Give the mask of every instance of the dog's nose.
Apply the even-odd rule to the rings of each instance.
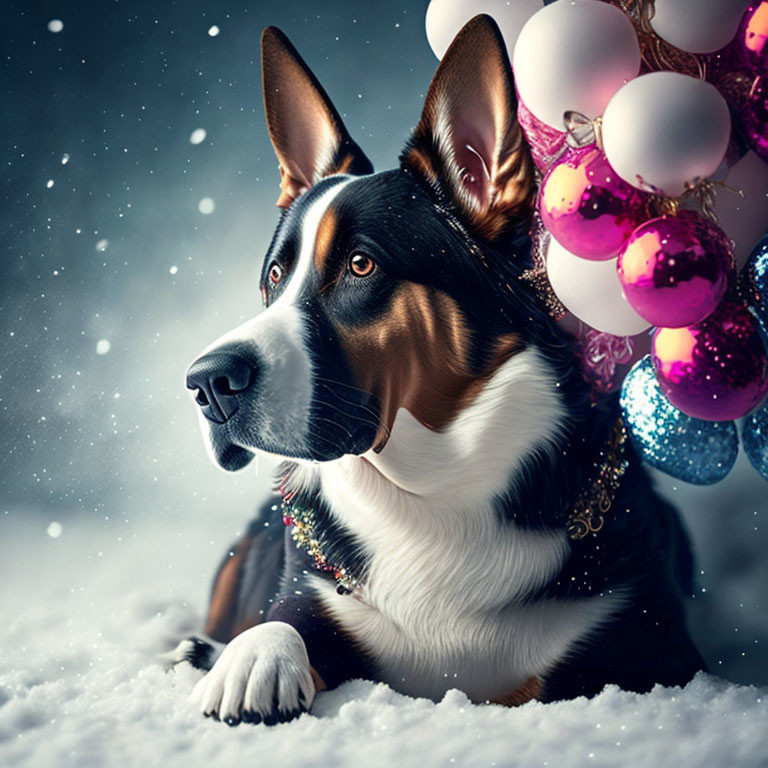
[[[202,356],[191,365],[187,372],[186,385],[190,390],[197,390],[195,400],[200,405],[203,415],[212,422],[222,424],[229,420],[238,409],[239,405],[236,396],[246,390],[253,384],[257,372],[255,367],[245,359],[235,354],[227,352],[219,352]]]

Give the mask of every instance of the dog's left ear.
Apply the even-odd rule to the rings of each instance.
[[[474,17],[464,26],[444,55],[428,91],[421,119],[400,158],[404,169],[419,175],[456,206],[463,221],[473,232],[488,240],[498,239],[513,221],[530,215],[535,191],[534,164],[517,119],[517,102],[511,68],[504,41],[495,22],[487,14]]]
[[[267,27],[262,34],[262,77],[265,111],[269,134],[280,164],[281,194],[276,205],[286,208],[297,197],[324,177],[337,173],[363,174],[372,173],[373,168],[369,160],[349,135],[339,115],[323,88],[286,36],[276,27]]]

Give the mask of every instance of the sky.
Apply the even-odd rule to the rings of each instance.
[[[379,170],[393,166],[412,126],[416,123],[436,63],[424,33],[425,2],[308,2],[304,0],[233,2],[106,0],[100,2],[4,0],[0,9],[0,95],[3,103],[0,233],[0,516],[40,519],[42,525],[89,517],[107,526],[134,519],[215,519],[218,510],[240,510],[245,521],[270,484],[270,464],[262,459],[234,476],[219,471],[208,459],[183,377],[188,365],[210,341],[254,315],[261,307],[257,274],[277,220],[278,171],[263,119],[258,40],[263,27],[274,24],[286,32],[329,92],[352,134]],[[768,681],[768,487],[742,460],[728,480],[713,489],[697,489],[662,478],[662,487],[682,509],[700,555],[700,590],[694,612],[701,644],[715,668],[740,681]],[[61,21],[60,32],[48,29],[52,20]]]

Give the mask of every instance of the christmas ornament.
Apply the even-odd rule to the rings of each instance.
[[[768,73],[768,0],[757,1],[751,3],[744,14],[730,49],[730,59],[735,67],[743,68],[755,76],[762,73]]]
[[[543,0],[457,0],[431,0],[427,9],[425,23],[428,41],[437,58],[441,59],[456,35],[465,24],[476,15],[487,14],[494,18],[503,36],[511,57],[518,34],[528,19],[544,6]]]
[[[735,35],[748,0],[655,0],[651,25],[655,33],[668,42],[681,50],[696,53],[711,53],[719,50],[729,43]]]
[[[762,332],[764,341],[768,344],[768,235],[765,235],[754,248],[747,262],[742,275],[742,283],[747,305],[757,321],[758,325]]]
[[[733,257],[728,239],[722,231],[709,220],[694,212],[684,210],[680,215],[657,218],[642,224],[632,234],[618,258],[617,269],[626,299],[639,315],[653,325],[675,328],[692,325],[704,319],[715,310],[726,291],[729,273],[733,270]]]
[[[612,96],[622,85],[637,75],[640,67],[640,53],[637,38],[631,22],[621,10],[598,0],[572,0],[568,2],[556,2],[540,10],[531,17],[520,32],[514,47],[513,66],[517,85],[521,98],[536,117],[554,128],[563,129],[563,114],[570,109],[594,119],[601,115]]]
[[[598,330],[618,336],[631,336],[641,332],[649,327],[649,323],[639,316],[624,298],[616,270],[615,261],[589,261],[571,253],[554,239],[550,238],[546,257],[547,275],[555,294],[565,307],[586,324]]]
[[[539,206],[543,222],[552,235],[564,248],[583,258],[594,260],[605,260],[615,257],[637,225],[647,217],[647,206],[643,194],[617,176],[601,151],[594,146],[571,150],[551,168],[541,184]]]
[[[746,455],[753,466],[764,479],[768,480],[768,407],[764,407],[749,417],[744,424],[742,431],[742,444]]]
[[[701,485],[712,484],[724,478],[734,465],[738,454],[738,435],[733,421],[705,421],[687,416],[669,402],[659,387],[650,356],[646,356],[635,365],[624,380],[620,397],[620,405],[632,444],[641,458],[657,469],[686,482]]]
[[[768,73],[755,78],[750,89],[747,101],[744,106],[740,109],[739,114],[743,123],[750,146],[764,161],[768,162]]]
[[[622,87],[608,103],[602,120],[602,142],[608,161],[623,179],[641,189],[674,197],[680,196],[688,187],[713,174],[723,161],[731,136],[731,121],[727,104],[714,86],[702,80],[672,72],[655,72],[638,77]]]
[[[723,301],[716,311],[701,323],[683,328],[660,328],[654,334],[652,348],[652,358],[660,387],[671,403],[689,416],[710,421],[725,421],[743,417],[759,406],[768,393],[768,359],[755,322],[745,306],[731,299]]]

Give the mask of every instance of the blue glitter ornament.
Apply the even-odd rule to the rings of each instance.
[[[747,456],[752,465],[763,478],[768,480],[768,405],[754,413],[745,421],[742,431],[742,445]]]
[[[739,447],[737,430],[734,421],[705,421],[688,416],[677,409],[668,401],[658,385],[650,356],[648,355],[635,364],[624,380],[620,397],[620,404],[633,446],[640,456],[652,466],[678,479],[697,485],[708,485],[722,480],[732,468],[737,458]]]
[[[768,344],[768,233],[758,243],[753,250],[744,268],[742,276],[744,292],[747,305],[755,317],[762,332],[764,341]]]

